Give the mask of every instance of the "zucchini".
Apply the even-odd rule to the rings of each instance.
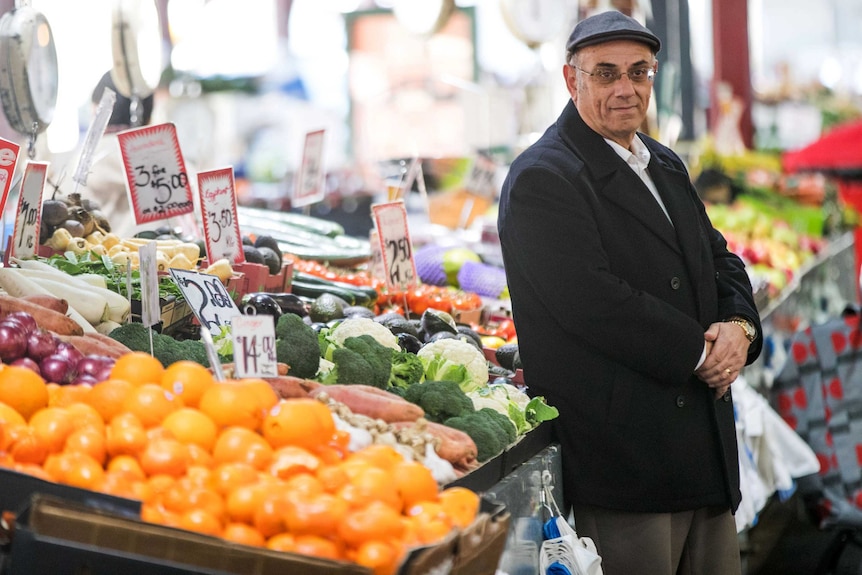
[[[299,271],[293,271],[293,279],[308,284],[330,285],[339,288],[364,294],[368,298],[376,301],[378,294],[377,290],[371,287],[358,286],[353,284],[331,280],[314,275]]]
[[[368,306],[373,303],[365,294],[352,290],[344,289],[330,284],[312,283],[308,283],[294,280],[291,287],[291,292],[302,298],[310,298],[315,299],[322,295],[327,293],[338,297],[344,300],[350,305],[357,305]]]

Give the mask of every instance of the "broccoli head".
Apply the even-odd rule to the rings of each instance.
[[[286,313],[279,318],[276,327],[276,353],[277,361],[288,365],[290,374],[297,377],[307,379],[313,378],[318,370],[321,356],[317,333],[298,316],[291,313]]]
[[[414,384],[420,383],[424,376],[424,365],[416,354],[405,351],[397,351],[392,354],[391,365],[391,370],[388,383],[390,387],[399,388],[407,388]]]
[[[496,412],[488,407],[468,414],[450,418],[444,421],[445,425],[465,432],[472,438],[477,447],[477,461],[482,462],[486,461],[499,454],[509,445],[509,434],[500,424],[500,420],[486,412]],[[513,432],[515,427],[509,422]]]
[[[124,324],[110,332],[109,337],[123,344],[133,351],[146,351],[148,354],[150,350],[149,329],[140,323],[133,322]]]
[[[358,384],[375,386],[376,378],[374,368],[362,354],[345,347],[332,349],[331,360],[334,366],[320,378],[321,382],[327,384]]]
[[[389,382],[390,374],[392,367],[392,357],[394,350],[381,344],[371,335],[364,334],[345,339],[343,344],[345,348],[353,351],[360,355],[364,361],[368,363],[373,369],[373,386],[378,388],[385,389]]]
[[[152,332],[152,355],[161,362],[163,366],[167,367],[180,360],[189,360],[197,362],[206,367],[210,365],[204,344],[200,341],[188,340],[179,341],[168,335]],[[111,331],[110,337],[127,346],[130,350],[151,353],[149,329],[140,323],[127,323]]]
[[[422,407],[425,412],[426,419],[434,422],[441,423],[450,418],[457,417],[474,412],[472,400],[462,391],[458,383],[451,381],[426,381],[422,383],[412,385],[405,390],[404,395],[405,399]]]

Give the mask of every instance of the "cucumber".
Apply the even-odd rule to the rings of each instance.
[[[299,271],[293,271],[293,279],[306,284],[314,284],[326,286],[334,286],[334,287],[363,294],[368,298],[377,301],[378,293],[374,288],[370,287],[358,286],[353,284],[331,280],[314,275]]]
[[[307,283],[300,281],[292,281],[291,292],[300,297],[315,299],[324,294],[330,294],[338,297],[342,299],[350,305],[369,305],[370,300],[363,294],[349,290],[339,288],[335,286],[316,283]]]
[[[292,226],[310,232],[334,238],[345,233],[344,227],[340,224],[311,216],[292,212],[280,212],[244,207],[238,207],[238,216],[241,222],[246,219],[255,219],[263,221],[274,221]]]

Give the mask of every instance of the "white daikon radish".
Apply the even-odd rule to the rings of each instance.
[[[37,294],[55,296],[52,292],[35,281],[22,275],[21,270],[4,267],[0,267],[0,285],[8,294],[16,297],[20,297]],[[85,333],[97,333],[92,324],[82,316],[70,302],[67,315],[77,323],[79,324]]]
[[[21,269],[21,275],[47,290],[52,295],[66,300],[93,326],[109,318],[110,312],[106,299],[97,293],[98,289],[90,287],[82,287],[71,281],[58,281],[41,277],[28,277],[28,273],[40,273]]]
[[[96,331],[104,335],[109,335],[115,328],[121,327],[120,323],[110,320],[106,320],[95,326]]]

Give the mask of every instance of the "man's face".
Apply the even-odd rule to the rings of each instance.
[[[582,118],[597,133],[628,148],[635,133],[642,125],[646,116],[652,88],[652,80],[637,82],[625,74],[610,83],[603,82],[598,73],[613,74],[638,72],[655,69],[657,65],[654,55],[648,46],[639,42],[623,40],[609,42],[583,48],[576,53],[572,62],[564,65],[564,74],[568,90]],[[631,74],[637,76],[645,79],[644,74]]]

